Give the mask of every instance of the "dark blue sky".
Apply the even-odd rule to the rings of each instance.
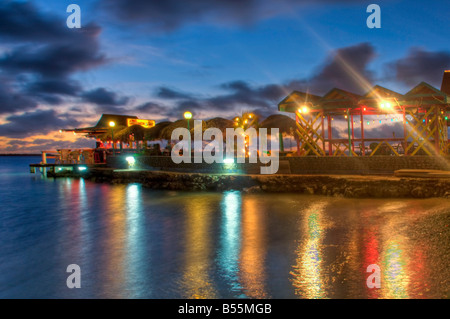
[[[450,1],[362,1],[358,0],[326,1],[285,0],[281,1],[257,0],[193,0],[189,1],[107,0],[85,1],[37,0],[32,1],[3,1],[0,5],[0,151],[7,152],[85,145],[89,143],[82,138],[58,134],[60,128],[95,124],[101,113],[123,113],[156,120],[180,118],[185,110],[192,111],[197,119],[217,116],[232,117],[244,110],[253,110],[265,115],[277,112],[277,103],[292,90],[307,90],[320,95],[336,87],[364,94],[370,86],[378,84],[403,94],[423,80],[439,88],[444,69],[450,69],[449,21]],[[82,29],[66,28],[66,7],[73,2],[81,6]],[[367,7],[371,2],[381,6],[381,29],[369,29],[366,25]]]

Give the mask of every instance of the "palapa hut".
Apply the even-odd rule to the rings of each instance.
[[[177,128],[186,128],[187,130],[187,124],[188,126],[187,120],[183,119],[182,119],[171,123],[163,128],[161,131],[161,135],[160,135],[162,139],[171,140],[171,136],[174,129],[175,130]],[[192,127],[189,127],[192,129],[191,132],[193,129],[193,121],[191,121]]]
[[[223,118],[217,117],[216,118],[210,119],[203,122],[202,131],[203,132],[207,129],[211,128],[215,128],[219,129],[222,133],[224,141],[226,140],[226,129],[229,128],[234,128],[234,122],[231,120]]]
[[[95,126],[91,127],[78,128],[68,129],[61,129],[60,132],[72,132],[76,134],[86,134],[87,137],[94,137],[96,138],[102,136],[106,133],[110,132],[111,128],[109,124],[111,122],[115,122],[115,128],[123,128],[129,125],[128,124],[129,120],[138,120],[137,116],[123,115],[107,114],[103,114]],[[117,131],[117,129],[114,130]]]
[[[295,120],[288,116],[281,114],[274,114],[269,116],[259,124],[259,128],[265,128],[269,129],[274,128],[279,128],[279,135],[280,151],[283,152],[284,150],[283,140],[283,136],[293,136],[296,128],[296,124]],[[268,133],[270,133],[269,131],[268,129]]]
[[[159,140],[157,139],[162,139],[162,133],[163,129],[170,125],[173,122],[168,121],[164,121],[159,123],[158,123],[153,127],[147,130],[145,133],[144,139],[148,141]]]

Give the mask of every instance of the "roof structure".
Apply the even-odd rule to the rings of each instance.
[[[278,107],[279,111],[286,112],[295,113],[299,106],[308,103],[316,104],[321,98],[320,96],[315,95],[308,93],[297,91],[293,91],[285,98],[278,104]]]
[[[359,109],[362,107],[372,108],[372,111],[376,111],[381,102],[390,102],[394,109],[404,106],[421,107],[427,107],[427,105],[433,105],[440,104],[444,106],[450,106],[450,94],[442,91],[425,82],[422,82],[403,95],[378,85],[376,85],[363,96],[337,88],[331,90],[322,97],[298,91],[294,91],[281,101],[278,105],[278,110],[283,112],[296,113],[299,108],[304,105],[308,106],[311,110],[320,110],[329,113],[341,112],[348,109]],[[450,72],[445,71],[448,75],[450,83]],[[444,75],[444,80],[448,79]],[[447,84],[443,83],[444,88]]]
[[[123,115],[109,114],[103,114],[95,126],[91,127],[78,128],[68,129],[62,129],[61,132],[72,132],[76,133],[87,134],[87,136],[94,137],[98,136],[106,132],[110,129],[109,123],[114,122],[117,127],[125,126],[124,127],[128,126],[127,119],[138,119],[138,116]]]
[[[358,156],[385,154],[404,155],[445,155],[450,153],[450,146],[448,139],[447,126],[450,126],[450,70],[444,72],[442,85],[440,90],[425,82],[420,83],[405,94],[401,94],[378,85],[375,86],[362,96],[337,88],[332,89],[322,97],[303,92],[294,91],[281,101],[278,105],[279,111],[295,113],[297,125],[296,132],[300,140],[301,147],[297,155],[334,156],[341,156],[345,155]],[[376,125],[388,122],[400,122],[403,128],[403,137],[393,134],[392,138],[382,136],[382,130],[375,130],[380,136],[375,136],[371,124]],[[340,120],[341,126],[346,125],[347,129],[345,139],[341,131],[340,136],[333,137],[334,119]],[[366,137],[364,133],[366,125],[372,134]],[[367,144],[376,145],[375,149],[367,150]]]
[[[450,70],[445,70],[443,76],[443,78],[440,91],[444,92],[445,93],[448,95],[450,95]]]
[[[358,107],[358,103],[361,97],[361,96],[351,92],[336,88],[334,88],[324,95],[319,101],[317,108],[327,110],[355,108]]]

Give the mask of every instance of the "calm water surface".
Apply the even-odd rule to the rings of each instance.
[[[28,163],[39,162],[37,157],[0,157],[0,191],[1,195],[0,228],[0,298],[449,298],[449,238],[450,203],[445,199],[409,200],[360,200],[289,194],[253,195],[232,191],[220,193],[191,193],[148,190],[138,184],[122,185],[97,184],[81,179],[48,179],[29,173]],[[381,268],[381,289],[369,289],[366,285],[366,267],[375,263]],[[81,289],[67,289],[68,264],[78,264],[81,268]]]

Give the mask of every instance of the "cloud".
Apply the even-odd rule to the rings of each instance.
[[[444,70],[450,69],[450,51],[428,51],[422,48],[412,47],[407,56],[390,63],[387,66],[387,74],[392,77],[397,81],[408,86],[414,86],[423,81],[440,87],[442,76]]]
[[[102,28],[92,23],[86,23],[82,29],[70,29],[65,26],[65,20],[49,13],[41,12],[30,2],[5,1],[0,4],[0,39],[4,49],[0,55],[0,101],[0,114],[9,113],[33,109],[42,104],[51,105],[59,105],[65,102],[67,97],[77,97],[83,90],[80,83],[70,78],[77,72],[86,71],[104,64],[110,62],[100,50],[99,35]]]
[[[29,83],[28,88],[27,86],[27,91],[31,93],[38,93],[59,94],[64,95],[75,96],[80,93],[82,89],[79,83],[75,81],[71,80],[62,81],[52,80],[40,80],[35,82]]]
[[[43,149],[48,150],[63,148],[70,148],[70,149],[95,147],[95,142],[92,138],[79,137],[76,141],[56,140],[48,138],[40,138],[29,141],[25,140],[17,139],[12,139],[7,142],[8,146],[0,151],[7,152],[23,153],[26,152],[28,153],[33,152],[39,152],[43,150]]]
[[[305,0],[286,0],[282,1],[260,0],[242,0],[238,1],[226,0],[190,0],[186,2],[175,0],[136,0],[132,1],[126,0],[102,0],[101,3],[113,17],[120,21],[128,24],[133,23],[137,26],[152,32],[159,31],[172,31],[187,25],[202,23],[213,25],[250,25],[260,20],[273,17],[284,13],[287,14],[301,6],[310,5],[312,2]],[[336,3],[336,0],[321,0],[314,3],[327,4]],[[340,3],[358,3],[358,0],[341,0]]]
[[[366,93],[372,84],[374,76],[373,72],[369,70],[369,65],[376,56],[375,48],[369,43],[361,43],[338,49],[330,55],[325,63],[316,70],[315,74],[308,78],[295,80],[290,82],[286,87],[297,87],[297,90],[304,91],[308,91],[315,94],[322,95],[334,88],[338,88],[359,94]]]
[[[45,78],[59,78],[66,77],[74,72],[85,71],[105,63],[107,61],[104,55],[99,52],[96,43],[51,43],[41,46],[36,46],[32,44],[22,45],[14,50],[7,53],[0,58],[0,68],[8,72],[13,72],[14,74],[27,73],[38,75]]]
[[[160,86],[162,87],[158,87],[156,92],[156,96],[165,99],[189,99],[193,97],[191,94],[185,93],[171,88]]]
[[[398,122],[394,122],[390,123],[384,123],[380,125],[370,126],[364,126],[364,134],[365,138],[391,138],[395,135],[396,138],[400,138],[404,137],[404,128],[402,123]],[[355,136],[361,136],[361,130],[360,126],[354,127]]]
[[[11,113],[17,111],[23,111],[35,108],[39,104],[35,100],[28,96],[23,94],[15,89],[9,82],[5,80],[1,81],[0,79],[0,114]]]
[[[20,115],[13,115],[6,117],[7,123],[0,125],[0,136],[12,137],[15,138],[21,138],[34,135],[35,134],[45,134],[52,131],[68,127],[77,127],[80,123],[76,120],[67,116],[65,117],[59,115],[53,110],[35,110],[37,111],[27,112]]]
[[[37,42],[45,40],[46,41],[58,41],[67,35],[67,28],[64,28],[64,22],[60,21],[57,24],[55,20],[51,20],[44,16],[38,13],[34,5],[29,2],[22,2],[4,1],[0,6],[0,36],[11,41],[32,41]]]
[[[85,92],[81,95],[83,101],[96,104],[100,106],[121,106],[127,104],[129,100],[129,98],[125,96],[120,96],[116,93],[108,90],[104,88],[98,88],[93,90]]]
[[[369,68],[370,62],[375,58],[375,48],[368,43],[361,43],[355,45],[338,49],[330,55],[324,63],[316,69],[315,73],[306,78],[294,79],[279,84],[273,83],[262,85],[254,85],[248,82],[240,80],[231,81],[223,83],[217,87],[224,92],[211,96],[204,97],[197,94],[184,92],[175,88],[160,86],[155,93],[159,99],[171,100],[173,107],[164,109],[164,116],[179,117],[182,112],[187,109],[203,113],[212,112],[224,114],[238,113],[244,110],[258,113],[262,116],[267,116],[276,112],[278,103],[285,97],[294,90],[306,91],[321,95],[336,87],[356,93],[364,93],[369,89],[361,85],[361,80],[371,86],[373,75]]]

